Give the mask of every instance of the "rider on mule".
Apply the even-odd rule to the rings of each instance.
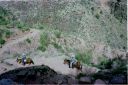
[[[71,69],[72,67],[74,66],[72,65],[77,63],[77,59],[75,58],[75,54],[72,53],[70,59],[70,65],[69,65]]]
[[[22,63],[25,64],[26,60],[26,54],[24,52],[22,55]]]

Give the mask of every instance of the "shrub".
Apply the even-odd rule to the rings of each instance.
[[[28,37],[28,39],[26,39],[26,42],[31,43],[31,41]]]
[[[101,69],[110,69],[112,64],[111,60],[109,60],[104,57],[103,57],[99,60],[99,64],[94,66],[98,68]]]
[[[53,43],[54,47],[58,49],[61,49],[61,46],[56,43]]]
[[[44,24],[36,23],[36,25],[35,23],[33,27],[39,29],[44,29],[45,28]]]
[[[43,52],[47,49],[43,46],[40,46],[37,48]]]
[[[48,46],[49,41],[48,36],[48,34],[47,33],[43,33],[40,38],[40,47],[38,49],[42,51],[45,51],[47,46]]]
[[[98,13],[94,16],[98,19],[100,18],[100,15]]]
[[[79,79],[84,76],[85,76],[87,75],[83,73],[79,73],[76,78]]]
[[[24,23],[22,22],[17,22],[15,23],[17,28],[18,28],[24,32],[29,30],[28,26]]]
[[[123,38],[125,36],[122,34],[121,33],[120,38]]]
[[[112,72],[114,74],[121,73],[125,72],[127,67],[126,66],[126,62],[128,61],[124,60],[123,60],[119,58],[115,58],[115,59],[110,60],[112,59],[105,60],[99,63],[101,64],[98,65],[94,67],[96,67],[103,70],[104,69],[113,69]],[[114,62],[117,66],[113,68],[113,66]]]
[[[44,29],[44,26],[41,24],[39,24],[38,27],[38,29]]]
[[[5,10],[4,8],[0,6],[0,25],[6,25],[10,23],[11,18],[8,16],[11,16],[11,12],[10,14],[9,10]]]
[[[4,39],[0,38],[0,43],[1,45],[5,44],[6,41]]]
[[[116,63],[117,66],[115,68],[111,68],[113,69],[112,72],[113,74],[117,74],[121,73],[126,74],[127,72],[127,60],[124,60],[120,58],[116,58],[112,60],[113,63],[112,64]]]
[[[7,25],[9,22],[4,16],[0,16],[0,25]]]
[[[31,29],[27,28],[25,28],[21,30],[23,31],[21,32],[29,31]]]
[[[76,55],[76,59],[83,62],[84,63],[88,65],[92,64],[91,63],[92,57],[92,53],[91,52],[88,52],[84,53],[79,53]]]
[[[110,0],[109,2],[111,13],[112,14],[121,22],[125,20],[127,20],[127,0],[116,0],[118,1],[114,0]]]
[[[11,30],[6,30],[5,33],[5,37],[8,38],[9,38],[12,33],[12,32],[9,31]]]
[[[61,32],[57,30],[54,32],[54,33],[57,38],[60,38],[61,36]]]

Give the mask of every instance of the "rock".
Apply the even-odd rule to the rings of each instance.
[[[95,79],[94,85],[99,85],[99,84],[103,85],[107,85],[106,84],[103,80],[99,79],[97,79],[96,81]]]
[[[68,77],[58,74],[59,75],[55,75],[52,79],[54,79],[52,81],[56,84],[66,84],[68,82],[67,79]]]
[[[79,79],[79,83],[82,84],[91,84],[91,77],[82,77]]]
[[[74,84],[78,84],[78,80],[74,78],[68,78],[68,85]]]
[[[0,81],[0,85],[15,85],[16,84],[13,80],[9,79],[3,79],[1,80]]]
[[[69,77],[69,75],[67,75],[59,74],[47,66],[40,65],[42,66],[36,66],[28,67],[20,68],[4,73],[0,75],[0,79],[6,79],[8,78],[12,80],[18,84],[60,84],[58,85],[63,84],[78,84],[78,80],[76,79],[74,78],[76,77]],[[9,84],[3,84],[6,85],[11,85]],[[89,80],[86,80],[87,83]],[[10,84],[13,85],[15,84]],[[2,85],[1,83],[0,85]]]
[[[26,76],[27,72],[26,70],[24,70],[20,71],[17,75],[18,76]]]
[[[121,74],[120,75],[116,75],[112,77],[112,79],[108,82],[111,84],[126,84],[127,83],[127,79],[126,81],[127,77],[126,79],[125,76]]]

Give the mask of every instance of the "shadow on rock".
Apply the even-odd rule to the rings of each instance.
[[[14,70],[9,71],[0,75],[0,85],[5,85],[7,84],[5,83],[9,83],[6,85],[11,84],[15,83],[20,84],[68,84],[69,80],[68,79],[72,80],[71,79],[69,76],[65,75],[59,74],[47,66],[42,65],[40,66],[35,66],[23,68],[19,68]],[[72,83],[72,81],[69,82]]]

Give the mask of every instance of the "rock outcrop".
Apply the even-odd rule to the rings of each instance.
[[[66,75],[59,74],[53,70],[51,69],[47,66],[41,65],[43,66],[36,66],[23,68],[19,68],[5,73],[1,75],[0,76],[0,84],[4,84],[3,85],[7,83],[7,84],[11,84],[15,82],[15,83],[20,84],[64,84],[73,83],[74,81],[75,85],[77,83],[76,80],[75,80],[70,77]],[[6,82],[7,81],[9,82]]]

